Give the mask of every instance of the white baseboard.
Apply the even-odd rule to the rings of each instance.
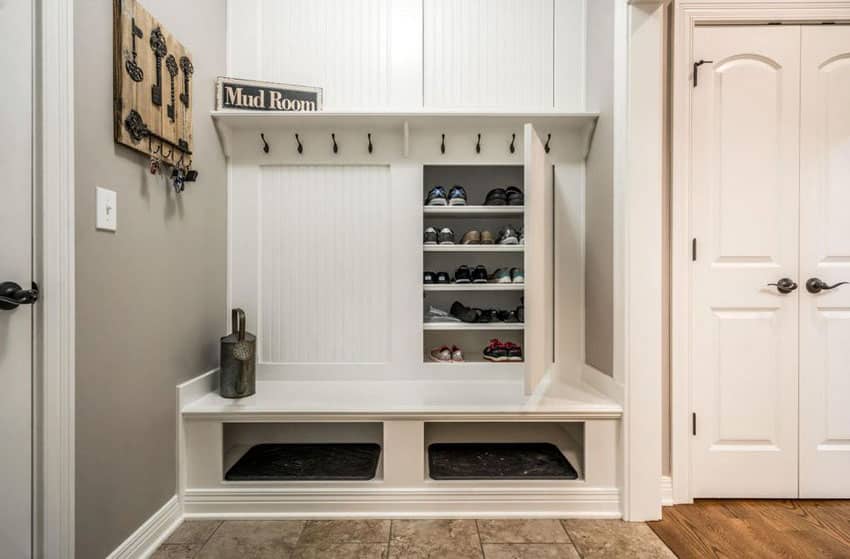
[[[615,488],[581,488],[559,491],[508,490],[500,491],[449,491],[398,489],[376,491],[362,490],[318,490],[302,491],[270,488],[254,489],[229,488],[225,489],[188,490],[184,496],[184,513],[186,518],[256,519],[278,519],[287,518],[310,519],[356,518],[622,518],[619,490]]]
[[[672,477],[668,476],[662,476],[661,481],[661,486],[662,506],[670,506],[674,504],[673,493],[672,481]]]
[[[178,496],[175,495],[146,521],[108,556],[107,559],[147,559],[159,546],[181,523],[183,517]]]

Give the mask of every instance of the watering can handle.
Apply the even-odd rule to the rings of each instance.
[[[241,341],[245,339],[246,329],[246,316],[244,312],[241,308],[236,308],[232,310],[232,321],[233,333],[237,335],[237,339]]]

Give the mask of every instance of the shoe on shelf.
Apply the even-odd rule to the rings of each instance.
[[[436,245],[438,242],[438,234],[435,228],[431,227],[427,227],[424,232],[424,245]]]
[[[449,284],[450,282],[450,278],[448,273],[446,272],[438,272],[436,275],[436,283],[439,284]]]
[[[498,315],[499,320],[506,323],[518,323],[519,321],[516,312],[517,311],[499,310]]]
[[[472,282],[472,276],[469,267],[465,265],[460,265],[455,272],[455,277],[454,282],[457,284],[464,284]]]
[[[444,206],[448,205],[448,197],[445,188],[442,186],[434,186],[429,192],[425,200],[425,206]]]
[[[505,189],[506,194],[507,204],[511,206],[520,206],[524,205],[524,195],[522,191],[518,188],[514,186],[510,186]]]
[[[455,245],[455,235],[451,228],[443,227],[438,234],[438,241],[440,245]]]
[[[498,244],[503,245],[517,245],[519,242],[519,238],[517,232],[512,226],[507,226],[500,231],[500,235],[498,240]]]
[[[503,362],[508,360],[508,352],[504,345],[497,339],[492,339],[487,347],[483,351],[483,356],[485,360],[496,362]]]
[[[436,279],[437,277],[435,273],[430,271],[426,271],[424,272],[423,283],[426,284],[432,284],[436,283]]]
[[[518,320],[518,322],[523,322],[524,324],[524,304],[519,305],[515,311],[514,311]]]
[[[501,283],[503,284],[512,282],[511,275],[507,268],[497,268],[490,277],[490,281],[494,283]]]
[[[478,323],[482,313],[480,309],[476,309],[470,308],[455,300],[450,310],[451,315],[466,323]]]
[[[444,363],[451,363],[453,359],[452,358],[452,349],[447,346],[443,346],[432,349],[430,352],[430,359],[435,362]]]
[[[461,245],[481,244],[481,233],[478,231],[473,229],[466,232],[463,236],[461,240]]]
[[[452,346],[451,351],[451,356],[452,362],[459,363],[464,362],[464,356],[461,348],[456,346]]]
[[[509,278],[509,282],[516,283],[520,283],[518,284],[524,283],[524,273],[519,267],[515,267],[510,269]]]
[[[487,269],[482,265],[478,265],[472,270],[471,277],[472,283],[487,283],[488,279]]]
[[[521,346],[518,345],[511,342],[506,342],[502,345],[506,351],[507,355],[507,360],[510,361],[519,362],[523,361],[523,355]]]
[[[432,305],[430,305],[424,314],[424,322],[429,323],[457,323],[461,321],[447,312]]]
[[[484,309],[486,310],[481,310],[481,314],[479,320],[480,323],[487,323],[500,322],[499,311],[495,309]]]
[[[524,245],[524,228],[520,228],[519,233],[519,244]]]
[[[488,245],[495,244],[495,239],[492,233],[488,230],[482,230],[481,233],[481,244]]]
[[[465,189],[459,185],[455,185],[450,191],[448,197],[448,206],[463,206],[467,205],[467,195]]]
[[[484,206],[503,206],[507,205],[508,201],[508,194],[504,188],[493,188],[484,198]]]

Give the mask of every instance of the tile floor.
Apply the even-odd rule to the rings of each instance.
[[[306,559],[331,558],[335,559],[408,558],[452,559],[481,558],[491,559],[670,558],[676,557],[645,523],[627,523],[616,520],[419,520],[233,521],[189,520],[184,522],[153,555],[153,559]]]

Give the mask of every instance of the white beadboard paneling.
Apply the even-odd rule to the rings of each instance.
[[[424,0],[424,102],[427,107],[522,107],[550,110],[554,105],[553,68],[554,39],[553,34],[554,0]]]
[[[357,107],[377,107],[387,105],[391,95],[390,78],[391,0],[286,0],[262,0],[259,25],[260,35],[259,54],[261,61],[259,65],[260,79],[279,82],[321,86],[324,90],[325,108]]]
[[[390,170],[388,166],[343,166],[270,166],[262,168],[259,197],[261,246],[259,269],[261,361],[267,363],[383,363],[389,359],[391,318],[391,212]]]

